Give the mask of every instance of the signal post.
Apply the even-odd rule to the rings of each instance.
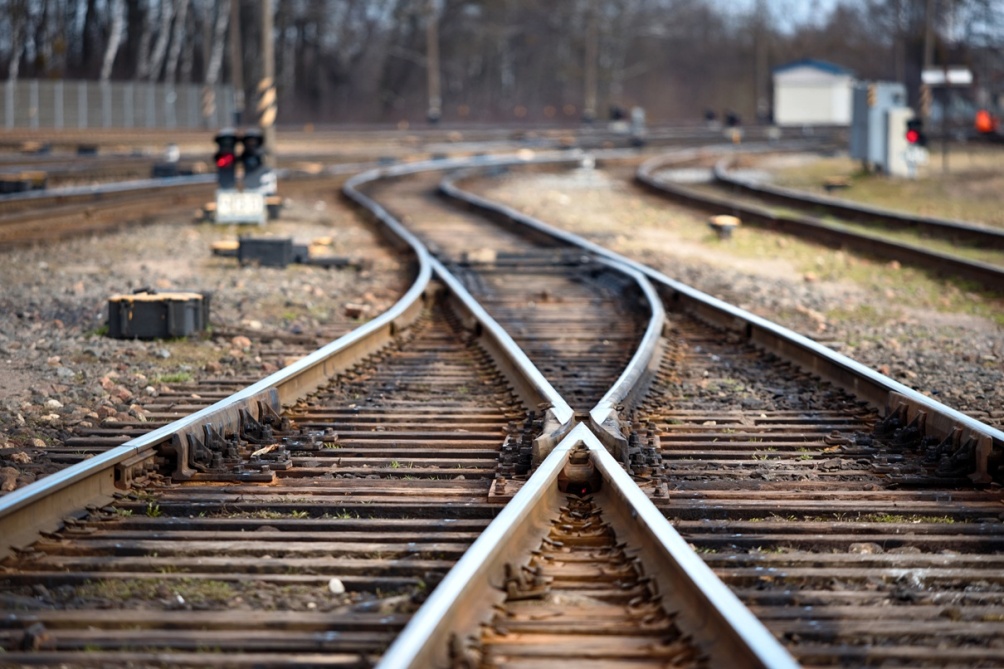
[[[274,198],[276,190],[275,172],[264,163],[264,136],[261,130],[252,128],[239,135],[234,129],[222,129],[215,138],[218,148],[214,156],[218,178],[215,219],[217,223],[263,224],[272,208],[268,200]],[[238,162],[243,168],[243,179],[239,182],[237,171]],[[241,154],[237,154],[237,146],[241,146]]]

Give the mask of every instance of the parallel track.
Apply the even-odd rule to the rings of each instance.
[[[714,178],[718,182],[743,192],[749,193],[759,198],[823,212],[838,218],[891,229],[912,230],[923,236],[948,240],[959,244],[987,249],[1004,249],[1004,231],[961,221],[909,214],[832,197],[827,197],[775,186],[742,178],[728,170],[728,161],[720,161],[714,168]]]
[[[708,193],[659,178],[656,172],[665,163],[665,158],[656,158],[643,164],[636,173],[636,180],[648,189],[670,199],[716,214],[735,214],[748,223],[799,237],[809,241],[834,247],[844,247],[885,259],[894,260],[942,275],[953,276],[976,283],[989,290],[1004,293],[1004,268],[998,265],[972,260],[911,244],[893,241],[875,234],[848,229],[810,216],[778,213],[764,206],[741,202],[727,196]],[[968,244],[987,244],[991,248],[999,248],[1004,238],[1004,233],[940,221],[936,226],[920,218],[908,219],[886,215],[875,217],[875,222],[928,232],[937,237],[957,239]],[[802,201],[812,207],[827,206],[823,198]],[[856,211],[855,218],[870,216],[865,209]],[[796,198],[787,193],[784,198],[790,202]],[[716,172],[724,179],[724,171],[719,167]],[[741,183],[743,190],[752,190],[748,184]],[[840,210],[855,209],[845,204]]]

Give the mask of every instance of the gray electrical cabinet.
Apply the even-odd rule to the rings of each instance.
[[[888,135],[887,112],[891,109],[903,107],[906,103],[906,90],[902,84],[894,82],[857,83],[853,89],[852,106],[852,119],[850,141],[850,154],[852,158],[863,162],[867,167],[885,172],[889,172],[888,157],[889,139]]]

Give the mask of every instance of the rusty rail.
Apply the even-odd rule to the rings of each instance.
[[[934,237],[985,248],[1004,249],[1004,231],[974,224],[970,222],[909,214],[888,209],[776,186],[759,182],[730,173],[728,169],[731,159],[726,158],[716,164],[713,174],[716,181],[767,200],[804,207],[822,208],[840,218],[867,224],[876,224],[893,228],[912,230]]]
[[[929,434],[942,439],[961,438],[979,443],[975,477],[988,481],[991,457],[1004,457],[1004,433],[924,395],[880,373],[788,329],[680,283],[655,270],[572,234],[555,228],[504,205],[486,199],[464,190],[456,184],[458,179],[474,174],[468,173],[444,179],[440,187],[443,194],[516,225],[524,225],[543,235],[571,244],[597,255],[634,268],[653,281],[669,311],[686,311],[698,319],[738,334],[757,348],[771,352],[855,395],[887,413],[904,411],[909,422],[922,416]],[[639,170],[652,171],[657,163],[649,162]]]
[[[896,242],[871,234],[849,230],[811,217],[775,213],[766,207],[739,203],[725,196],[706,194],[684,186],[656,178],[653,173],[663,165],[661,157],[643,163],[636,173],[637,181],[653,192],[711,213],[730,213],[741,217],[744,221],[769,229],[797,236],[812,242],[836,248],[845,247],[880,258],[899,261],[922,269],[973,281],[990,290],[1004,292],[1004,269],[987,263],[972,261],[908,244]]]
[[[580,423],[559,443],[528,482],[472,546],[402,632],[385,655],[378,667],[392,669],[444,666],[479,651],[470,648],[467,639],[477,638],[477,631],[507,594],[495,584],[505,581],[506,564],[519,565],[545,535],[551,518],[564,503],[558,483],[574,449],[584,447],[602,480],[599,488],[607,491],[603,510],[619,539],[641,551],[639,557],[667,600],[683,609],[677,623],[710,655],[710,666],[796,668],[797,664],[777,641],[704,564],[636,485],[589,428]],[[562,659],[573,662],[577,657],[574,647]],[[685,613],[700,612],[696,619]]]

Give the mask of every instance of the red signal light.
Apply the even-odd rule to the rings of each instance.
[[[915,144],[919,142],[920,137],[920,133],[914,129],[909,129],[906,133],[906,138],[907,142],[911,144]]]
[[[235,164],[235,155],[231,153],[227,153],[219,156],[216,161],[216,166],[221,169],[231,167]]]

